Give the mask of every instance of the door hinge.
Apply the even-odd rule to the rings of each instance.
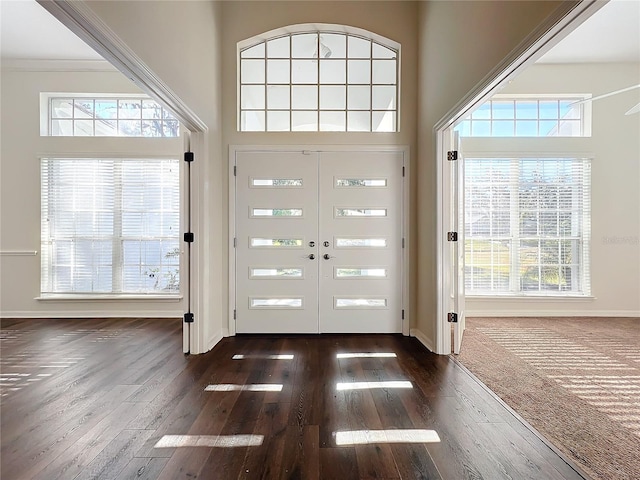
[[[447,152],[447,160],[449,161],[453,161],[458,160],[458,151],[453,150]]]
[[[184,322],[187,323],[194,323],[194,314],[190,312],[184,314]]]
[[[237,237],[234,237],[233,244],[234,248],[238,247],[237,246]]]
[[[235,176],[237,176],[237,166],[234,165],[233,170],[234,177]]]
[[[402,309],[402,320],[406,319],[405,318],[405,311],[406,310]]]
[[[236,320],[237,314],[236,308],[235,310],[234,308],[233,315],[233,319]]]
[[[194,156],[193,152],[185,152],[184,155],[184,161],[187,162],[193,162],[194,160]]]
[[[402,176],[405,177],[405,168],[403,165],[402,170]]]
[[[457,323],[458,321],[458,314],[454,312],[450,312],[447,314],[447,318],[448,322],[453,323]]]
[[[405,248],[405,238],[402,238],[402,248]]]
[[[458,232],[448,232],[447,235],[447,241],[452,242],[457,242],[458,240]]]
[[[194,233],[190,232],[186,232],[185,234],[184,232],[184,242],[191,243],[195,242],[194,241]]]

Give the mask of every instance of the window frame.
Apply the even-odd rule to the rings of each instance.
[[[149,96],[144,94],[100,93],[54,92],[41,92],[40,97],[40,136],[53,137],[76,138],[172,138],[180,137],[182,129],[179,119],[172,114],[168,109]],[[143,118],[143,108],[140,108],[140,118],[119,118],[119,107],[116,107],[116,117],[105,119],[96,118],[94,111],[91,117],[75,117],[75,108],[72,107],[72,117],[54,117],[52,103],[56,100],[89,100],[94,102],[94,107],[96,101],[116,101],[116,106],[121,101],[131,101],[136,100],[152,102],[160,109],[160,118]],[[152,121],[160,121],[160,127],[163,133],[167,122],[175,123],[176,135],[143,135],[143,122]],[[72,122],[73,135],[54,135],[53,120],[68,120]],[[140,135],[125,135],[120,133],[119,122],[132,121],[140,122]],[[95,124],[101,120],[114,122],[115,135],[95,135]],[[75,124],[76,120],[92,122],[92,135],[75,135]]]
[[[495,94],[467,116],[457,122],[455,130],[459,132],[461,138],[580,138],[591,137],[592,121],[592,103],[586,100],[591,98],[592,94],[571,93],[561,94],[554,93],[550,94]],[[539,109],[535,118],[518,118],[515,112],[515,105],[517,101],[524,102],[542,102],[547,101],[560,102],[564,101],[577,102],[583,102],[578,104],[580,114],[578,120],[581,132],[577,135],[540,135],[540,122],[549,121],[557,121],[559,129],[563,118],[558,111],[558,117],[546,119],[540,117]],[[493,102],[504,102],[507,101],[514,101],[514,118],[493,118],[491,106]],[[517,135],[517,121],[518,121],[536,121],[538,135]],[[493,135],[495,121],[502,122],[513,121],[513,135]],[[473,122],[488,122],[490,126],[490,134],[473,134]],[[486,118],[474,118],[474,116],[481,108],[489,104],[490,117]],[[465,124],[469,125],[468,129],[469,133],[465,134]],[[571,121],[575,119],[564,119]]]
[[[400,81],[401,59],[400,44],[365,30],[337,25],[308,24],[291,26],[270,32],[239,42],[237,48],[237,74],[236,78],[237,90],[237,131],[241,133],[264,132],[268,133],[281,132],[291,133],[304,131],[317,133],[322,132],[363,133],[396,133],[400,131]],[[345,55],[335,59],[318,58],[317,52],[322,50],[322,35],[344,35]],[[317,63],[315,83],[293,82],[293,62],[299,60],[311,60]],[[316,34],[316,53],[308,58],[295,56],[293,52],[293,36]],[[321,92],[324,87],[344,87],[344,108],[326,108],[321,105]],[[293,88],[307,86],[316,88],[315,106],[307,108],[293,108]],[[326,82],[321,81],[323,63],[339,60],[344,62],[344,83]],[[395,83],[374,82],[374,62],[378,60],[395,62]],[[349,62],[355,60],[369,61],[369,83],[349,82]],[[271,82],[268,77],[268,60],[280,60],[289,62],[288,82]],[[243,77],[243,60],[252,60],[263,61],[264,74],[261,81],[246,83]],[[393,109],[374,108],[373,92],[375,87],[381,88],[390,87],[396,89],[392,101]],[[269,87],[287,86],[289,98],[288,106],[280,108],[270,108],[268,102]],[[245,87],[264,87],[262,108],[246,108],[243,103],[243,91]],[[369,92],[368,108],[354,108],[349,106],[349,87],[366,87]],[[351,57],[349,53],[349,38],[355,38],[369,42],[369,53],[367,57]],[[289,38],[288,56],[270,57],[267,46],[269,42]],[[301,114],[305,113],[315,117],[314,128],[295,128],[294,117],[296,113]],[[323,128],[322,113],[342,116],[340,128]],[[387,114],[391,114],[393,124],[391,128],[382,130],[373,130],[374,115],[380,115],[383,122]],[[244,113],[257,112],[264,118],[258,119],[262,128],[246,129]],[[270,128],[270,114],[274,115],[278,112],[288,115],[287,126]],[[350,123],[358,112],[368,116],[368,127],[351,128]],[[374,53],[376,44],[393,53],[391,58],[376,57]],[[243,57],[243,53],[264,44],[261,56],[251,57]]]

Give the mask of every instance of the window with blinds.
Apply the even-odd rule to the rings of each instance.
[[[590,160],[582,158],[466,158],[465,163],[465,276],[467,295],[525,294],[562,295],[590,295],[589,258],[590,212]]]
[[[42,237],[41,241],[42,261],[41,294],[178,294],[180,286],[180,259],[179,240],[180,216],[179,160],[173,159],[44,158],[41,164]]]

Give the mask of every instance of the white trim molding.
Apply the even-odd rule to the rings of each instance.
[[[206,343],[207,348],[206,352],[211,350],[225,337],[229,336],[227,331],[225,333],[225,329],[221,329],[212,336]]]
[[[418,329],[412,328],[410,331],[410,337],[414,337],[418,340],[431,352],[436,352],[436,350],[433,344],[430,339],[428,339],[424,333]]]

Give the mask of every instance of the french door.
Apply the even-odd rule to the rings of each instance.
[[[236,249],[236,332],[241,333],[394,333],[402,330],[402,214],[403,152],[252,152],[236,153]]]

